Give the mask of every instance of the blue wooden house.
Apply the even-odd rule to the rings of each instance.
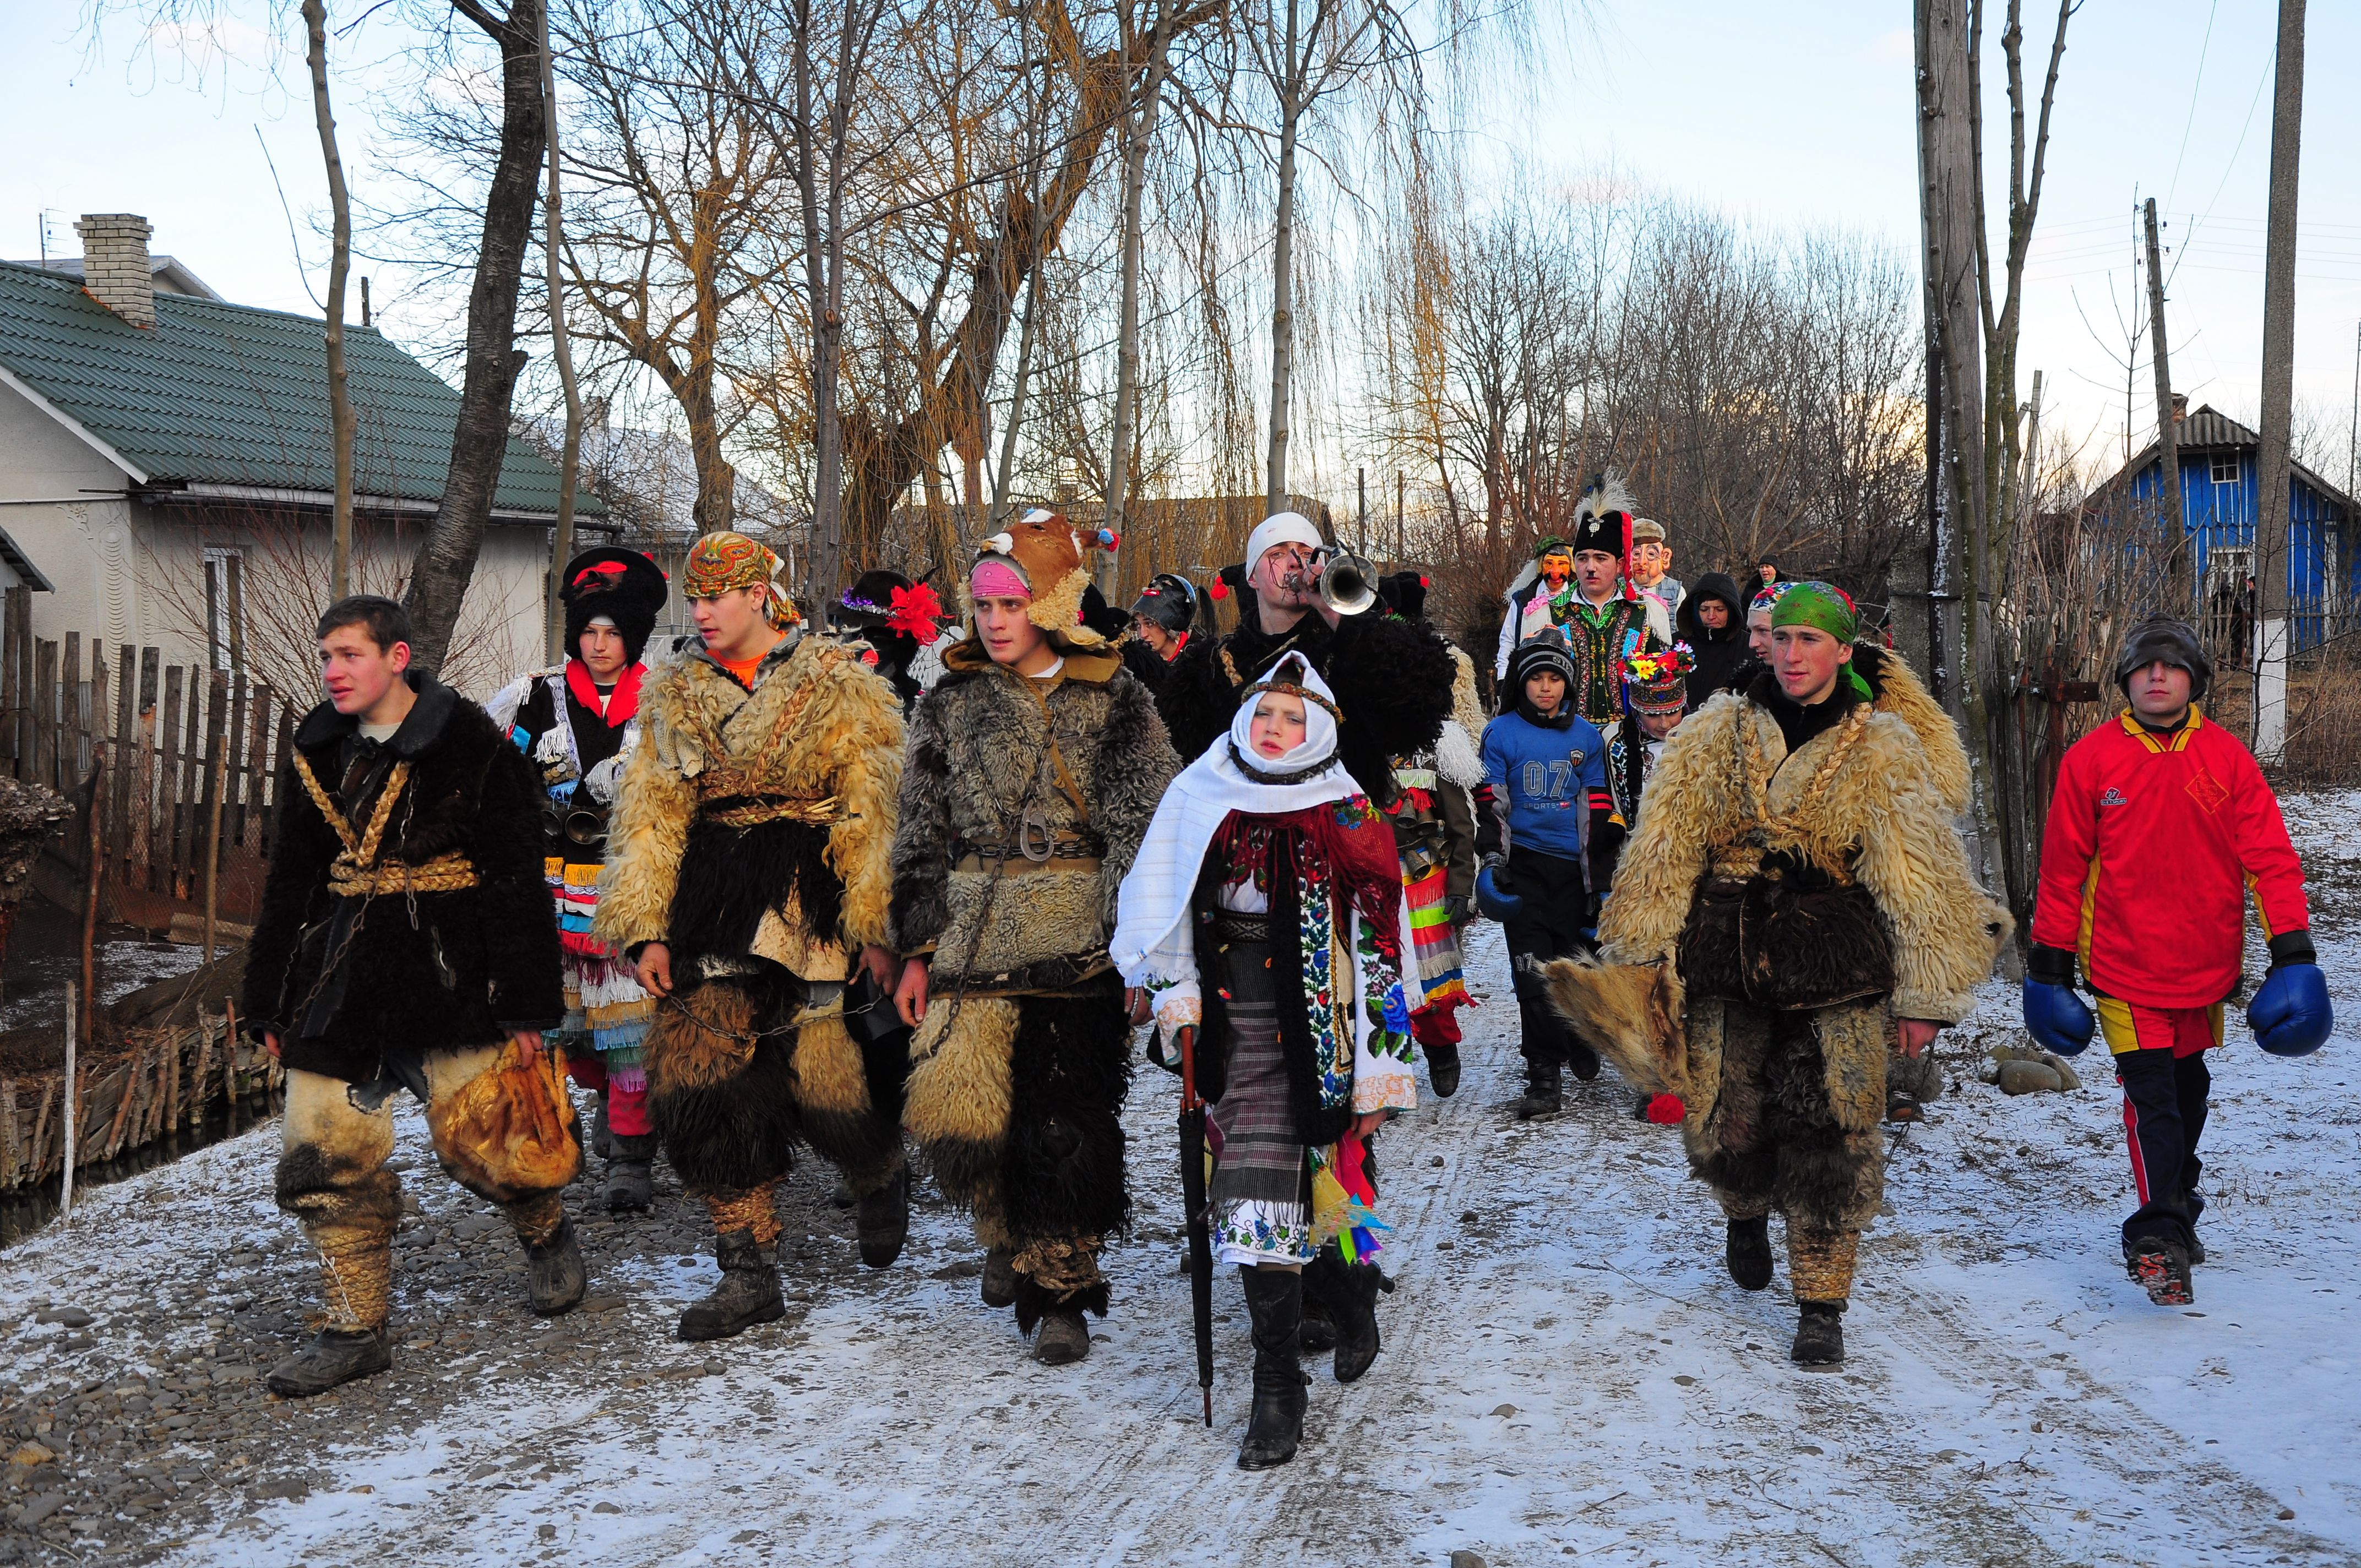
[[[2193,546],[2196,593],[2210,636],[2219,648],[2244,643],[2255,608],[2248,582],[2255,573],[2255,532],[2258,503],[2258,433],[2206,405],[2181,415],[2177,442],[2183,521]],[[2353,625],[2361,599],[2361,560],[2356,562],[2354,500],[2341,489],[2299,462],[2291,465],[2288,589],[2294,647],[2301,652]],[[2092,494],[2102,510],[2128,492],[2132,505],[2144,510],[2159,505],[2161,476],[2159,443],[2152,442],[2115,477]]]

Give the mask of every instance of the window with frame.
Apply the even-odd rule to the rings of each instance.
[[[2241,465],[2238,454],[2234,451],[2226,453],[2215,453],[2210,456],[2210,474],[2212,481],[2217,485],[2237,483],[2240,477]]]
[[[232,652],[233,609],[235,606],[237,632],[243,634],[244,558],[242,550],[234,547],[206,546],[203,550],[207,627],[211,668],[228,671],[233,665]]]

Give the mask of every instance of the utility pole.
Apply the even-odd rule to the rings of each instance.
[[[2177,586],[2190,588],[2184,598],[2195,593],[2188,581],[2190,558],[2179,466],[2177,423],[2172,404],[2157,206],[2152,196],[2144,203],[2145,241],[2160,466],[2158,494],[2159,515],[2169,525],[2171,575]]]
[[[2290,504],[2294,293],[2304,43],[2305,0],[2280,0],[2267,243],[2260,436],[2256,558],[2260,601],[2255,665],[2253,751],[2267,766],[2281,762],[2285,749],[2287,671],[2290,652],[2288,542]]]
[[[1930,557],[1940,568],[1928,605],[1933,686],[1956,722],[1964,722],[1970,671],[1966,639],[1970,542],[1983,514],[1985,389],[1982,364],[1974,87],[1965,0],[1916,0],[1914,9],[1917,71],[1923,255],[1929,345],[1929,419],[1936,438],[1929,443]]]

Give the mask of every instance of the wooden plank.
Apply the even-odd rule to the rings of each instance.
[[[54,718],[57,680],[58,643],[48,640],[37,640],[35,646],[32,724],[32,779],[49,787],[56,788]]]
[[[151,888],[177,897],[179,797],[183,670],[176,664],[164,670],[164,697],[160,721],[160,752],[155,800],[155,834],[151,850]]]
[[[227,733],[228,682],[226,671],[213,671],[209,683],[203,768],[196,794],[198,806],[194,825],[196,850],[194,893],[212,910],[217,910],[220,850],[216,809],[220,802]],[[209,963],[215,955],[209,949],[204,957]]]
[[[117,649],[118,675],[110,762],[108,861],[119,882],[129,881],[128,855],[134,834],[128,818],[137,774],[137,652],[126,643]]]
[[[247,762],[247,797],[239,812],[237,841],[267,857],[269,847],[261,836],[262,810],[269,782],[269,718],[273,691],[266,683],[253,682]],[[247,838],[250,824],[253,838]]]
[[[265,829],[264,845],[275,844],[280,815],[286,804],[281,795],[282,775],[289,766],[292,754],[296,720],[293,704],[282,701],[279,706],[276,732],[269,765],[272,791]]]
[[[26,686],[26,678],[18,651],[20,634],[28,613],[29,591],[11,587],[0,598],[0,762],[13,776],[21,776],[18,715]]]
[[[109,672],[100,641],[93,638],[91,645],[89,700],[84,718],[85,751],[90,770],[99,770],[108,731],[110,687]],[[98,813],[97,821],[102,832],[111,830],[117,820],[109,808],[112,801],[103,797],[112,791],[115,781],[101,771],[94,783],[91,809]],[[93,857],[99,861],[98,874],[89,885],[96,889],[103,906],[104,898],[104,868],[107,857],[104,841],[84,834],[84,860]],[[86,873],[93,869],[85,864]]]
[[[171,784],[174,815],[173,882],[171,885],[175,898],[190,899],[196,896],[197,839],[202,828],[194,806],[203,762],[200,747],[204,704],[203,666],[192,663],[185,672],[183,720],[179,738],[179,770]]]
[[[24,1179],[19,1168],[22,1159],[16,1096],[16,1083],[14,1078],[0,1078],[0,1190],[5,1190],[18,1184]]]
[[[134,788],[137,809],[132,815],[134,877],[138,887],[153,892],[159,887],[155,866],[155,822],[158,762],[160,653],[157,648],[141,649],[137,719],[137,772]]]
[[[246,744],[250,685],[242,672],[234,668],[230,674],[230,716],[224,741],[226,751],[224,842],[230,845],[238,842],[243,825],[247,795]]]
[[[59,788],[64,793],[77,786],[83,773],[81,751],[82,662],[80,632],[71,630],[65,633],[60,664],[58,720]]]

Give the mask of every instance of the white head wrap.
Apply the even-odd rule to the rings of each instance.
[[[1278,759],[1265,759],[1256,751],[1252,739],[1253,718],[1264,694],[1248,688],[1234,715],[1227,739],[1235,757],[1242,757],[1260,773],[1295,773],[1334,757],[1338,736],[1337,718],[1329,707],[1335,700],[1323,680],[1300,657],[1290,653],[1262,681],[1295,686],[1311,695],[1301,698],[1306,715],[1305,739],[1296,747]],[[1257,805],[1238,808],[1255,810],[1290,809]],[[1230,762],[1232,754],[1224,753],[1222,760]]]

